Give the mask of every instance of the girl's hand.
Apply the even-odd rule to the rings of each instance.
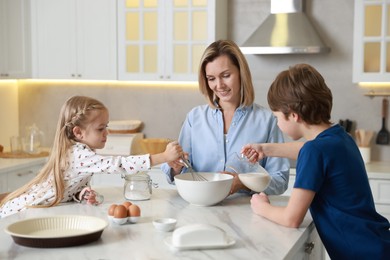
[[[102,203],[104,199],[102,195],[98,194],[97,192],[93,190],[89,187],[86,187],[80,192],[79,197],[81,203],[85,203],[91,205],[98,205]]]
[[[253,194],[251,200],[250,200],[252,211],[256,214],[262,216],[263,212],[263,206],[270,203],[268,196],[264,193],[262,192],[259,194]]]
[[[174,175],[176,175],[180,173],[181,172],[184,165],[183,160],[182,162],[181,156],[180,158],[170,162],[168,164],[171,168],[173,172]],[[188,158],[188,153],[185,153],[184,151],[183,155],[187,160]]]
[[[178,159],[183,155],[183,151],[182,148],[177,141],[173,141],[168,143],[166,148],[163,154],[165,158],[166,162],[170,163]]]

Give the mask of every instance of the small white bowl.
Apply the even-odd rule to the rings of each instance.
[[[162,219],[157,219],[153,221],[153,224],[156,229],[160,231],[167,232],[171,231],[175,228],[177,221],[176,219],[172,218],[160,218]]]

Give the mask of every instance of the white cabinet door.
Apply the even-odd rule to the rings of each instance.
[[[390,219],[390,180],[386,179],[374,179],[372,178],[369,180],[372,192],[372,193],[375,203],[376,210],[382,215],[388,219]]]
[[[2,193],[6,193],[7,191],[7,174],[0,174],[0,194]]]
[[[388,11],[390,7],[390,0],[355,0],[354,32],[353,68],[353,82],[390,82],[390,29],[388,25],[389,24],[390,14]]]
[[[116,79],[116,8],[115,1],[107,0],[85,0],[81,1],[73,0],[33,0],[33,23],[34,62],[34,76],[38,78],[57,79],[99,79],[112,80]]]
[[[11,192],[19,188],[34,178],[43,166],[45,164],[34,165],[36,166],[27,167],[13,171],[7,173],[7,192]]]
[[[83,79],[112,80],[117,80],[117,31],[116,27],[117,22],[116,1],[108,0],[85,0],[81,1],[77,0],[77,5],[77,63],[77,71]]]
[[[0,79],[4,78],[7,79],[25,78],[31,75],[31,47],[29,23],[30,23],[30,2],[22,0],[0,0]]]
[[[227,1],[210,0],[206,1],[134,1],[118,0],[118,76],[120,80],[196,80],[199,63],[203,51],[209,44],[217,39],[227,38]]]
[[[36,78],[61,79],[66,79],[70,78],[76,74],[76,37],[75,32],[76,28],[75,19],[75,0],[70,0],[66,1],[62,0],[35,0],[33,3],[33,20],[35,23],[33,34],[34,73]]]

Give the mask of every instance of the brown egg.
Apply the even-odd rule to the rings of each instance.
[[[115,207],[116,209],[117,205],[115,204],[113,204],[109,207],[108,212],[109,217],[110,216],[114,216]]]
[[[137,205],[133,204],[129,206],[128,211],[128,215],[131,217],[139,217],[141,215],[141,211],[140,209]]]
[[[127,210],[125,206],[123,205],[117,205],[114,211],[114,218],[126,218],[127,216]]]
[[[121,205],[124,205],[126,208],[127,210],[129,206],[133,204],[132,203],[128,201],[125,202]]]

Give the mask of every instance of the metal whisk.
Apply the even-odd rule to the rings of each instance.
[[[181,157],[181,159],[183,162],[183,163],[190,173],[192,177],[193,180],[196,181],[207,181],[209,180],[200,174],[196,172],[194,172],[192,166],[188,160],[183,157]]]

